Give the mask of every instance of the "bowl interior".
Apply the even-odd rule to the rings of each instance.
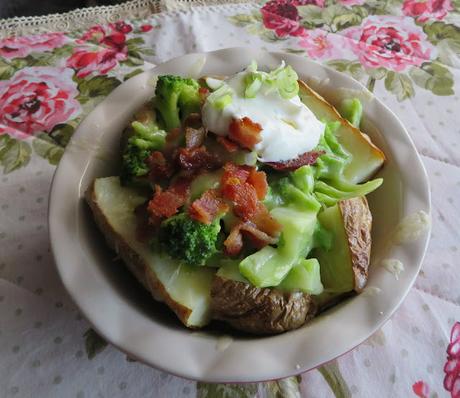
[[[364,95],[364,110],[363,129],[385,153],[388,161],[378,175],[384,178],[384,184],[368,198],[373,216],[373,244],[368,286],[375,287],[374,294],[363,294],[348,300],[322,314],[303,328],[279,336],[255,337],[235,332],[219,323],[213,323],[204,331],[195,332],[186,329],[165,305],[154,302],[106,246],[83,199],[85,190],[94,178],[116,174],[120,134],[134,112],[153,95],[151,80],[157,74],[204,75],[228,75],[241,70],[254,58],[261,67],[274,68],[283,59],[293,67],[301,77],[334,104],[341,99],[337,88],[357,90],[356,94],[363,97],[363,87],[349,77],[297,56],[240,48],[223,50],[205,54],[190,54],[168,62],[129,80],[118,88],[85,119],[72,139],[56,173],[50,203],[50,234],[56,262],[64,283],[78,305],[99,332],[122,350],[147,363],[183,377],[216,382],[255,381],[280,378],[313,368],[353,348],[371,335],[396,309],[409,290],[418,272],[428,240],[428,231],[420,239],[407,245],[395,246],[390,244],[391,235],[402,218],[419,210],[430,211],[430,199],[426,174],[407,132],[392,112],[372,96]],[[384,258],[398,258],[406,268],[398,280],[378,264]],[[219,339],[223,334],[232,336],[234,342],[223,352],[217,348]],[[342,331],[337,338],[337,328]]]

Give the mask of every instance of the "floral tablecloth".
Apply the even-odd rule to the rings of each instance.
[[[142,0],[118,6],[83,10],[49,17],[0,21],[0,297],[0,397],[7,397],[301,397],[460,397],[460,183],[460,2],[456,0],[370,0],[278,0],[224,4],[202,1],[154,1]],[[51,259],[47,229],[47,200],[52,176],[70,138],[81,120],[117,86],[138,73],[170,58],[187,53],[243,45],[290,52],[322,62],[361,81],[393,110],[405,123],[423,159],[431,181],[433,200],[433,233],[427,256],[415,286],[398,312],[379,332],[353,351],[332,362],[298,377],[256,385],[211,385],[184,380],[137,363],[106,343],[81,316],[62,286]]]

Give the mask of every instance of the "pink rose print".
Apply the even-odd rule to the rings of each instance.
[[[261,10],[264,26],[269,29],[274,30],[277,36],[281,37],[292,36],[303,36],[306,31],[299,23],[300,18],[296,6],[312,4],[320,7],[324,7],[325,0],[271,0],[264,5]]]
[[[0,108],[2,112],[0,116],[0,124],[6,132],[17,130],[30,135],[39,131],[50,131],[56,124],[63,123],[77,116],[80,111],[80,104],[75,98],[78,94],[77,85],[72,79],[73,73],[71,69],[61,67],[57,68],[47,67],[29,67],[19,71],[8,81],[0,81]]]
[[[301,47],[305,48],[307,53],[310,58],[317,60],[322,60],[334,58],[339,58],[341,54],[337,46],[338,42],[331,40],[328,36],[328,32],[321,29],[314,29],[307,32],[298,43]],[[337,39],[341,36],[336,36]]]
[[[15,128],[14,128],[0,124],[0,135],[7,134],[11,137],[19,140],[23,140],[27,139],[30,135],[23,132]]]
[[[127,52],[120,52],[110,49],[104,49],[92,51],[85,48],[77,48],[72,55],[67,61],[67,66],[77,70],[76,76],[79,78],[83,78],[94,72],[98,72],[100,74],[105,74],[112,69],[117,66],[119,61],[127,60]]]
[[[87,47],[78,47],[74,49],[72,56],[67,59],[66,65],[76,70],[76,74],[78,78],[83,78],[94,72],[101,74],[105,74],[118,65],[118,62],[126,60],[128,56],[128,48],[126,44],[126,34],[132,31],[132,26],[125,23],[119,20],[119,22],[110,24],[106,27],[98,25],[91,27],[76,43],[83,44],[86,42],[92,42],[98,44],[98,48],[88,50]]]
[[[411,0],[404,0],[402,10],[404,15],[414,17],[416,18],[418,22],[425,22],[431,19],[441,20],[446,16],[449,11],[454,10],[450,0],[429,0],[425,1]]]
[[[128,24],[123,21],[118,21],[118,22],[110,24],[109,25],[110,28],[115,31],[126,34],[131,32],[133,30],[132,26]]]
[[[366,4],[364,3],[367,1],[363,0],[339,0],[340,4],[347,6],[360,5]]]
[[[11,37],[1,40],[0,41],[0,56],[9,59],[26,57],[28,55],[33,52],[42,52],[49,51],[62,46],[67,42],[66,36],[60,32],[54,33],[47,33],[22,37]]]
[[[140,30],[145,33],[151,31],[153,28],[153,26],[149,24],[145,24],[140,26]]]
[[[446,375],[444,379],[444,388],[451,393],[451,398],[460,398],[460,322],[456,322],[451,330],[451,334],[450,343],[447,348],[447,361],[444,367],[444,371]]]
[[[419,66],[424,62],[428,60],[435,55],[435,48],[426,40],[426,36],[421,27],[417,26],[411,18],[403,17],[381,16],[369,16],[362,22],[361,26],[349,28],[343,31],[345,35],[349,40],[352,51],[356,54],[363,65],[370,68],[384,67],[397,72],[402,72],[412,65]]]
[[[429,398],[430,389],[429,388],[428,384],[423,381],[419,381],[415,383],[414,383],[412,387],[412,389],[416,396],[420,398]]]

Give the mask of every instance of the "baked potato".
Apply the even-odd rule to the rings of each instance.
[[[365,286],[367,281],[371,247],[371,234],[372,216],[365,197],[358,197],[340,201],[335,205],[325,210],[318,215],[319,222],[328,230],[333,232],[333,240],[330,250],[316,249],[312,256],[317,258],[321,265],[321,279],[326,291],[330,293],[343,293],[353,291],[360,292]]]
[[[213,319],[224,321],[236,329],[255,334],[276,334],[301,327],[322,309],[351,292],[360,292],[366,285],[370,254],[372,218],[365,197],[339,200],[368,192],[355,193],[353,185],[367,180],[381,167],[385,159],[383,153],[357,128],[347,121],[322,97],[300,81],[298,94],[317,119],[333,124],[334,128],[326,126],[320,141],[308,162],[308,152],[299,154],[295,169],[288,161],[262,164],[257,170],[257,152],[247,150],[247,140],[257,138],[262,128],[247,117],[232,120],[229,139],[207,134],[196,106],[202,95],[195,80],[163,75],[163,90],[174,88],[177,105],[160,106],[160,100],[153,106],[143,106],[121,138],[122,164],[120,177],[97,178],[86,191],[86,200],[92,210],[95,220],[111,248],[117,252],[131,271],[156,300],[165,302],[176,314],[182,323],[189,328],[203,327]],[[135,209],[147,200],[150,213],[143,221],[155,226],[156,234],[148,237],[150,243],[136,239],[137,223]],[[315,161],[323,155],[323,173],[329,166],[334,177],[314,174]],[[223,107],[230,97],[224,95],[212,106]],[[289,174],[303,166],[309,168],[309,173],[294,175]],[[198,124],[187,130],[187,119],[193,115]],[[330,247],[318,242],[327,234],[332,238]],[[321,239],[316,235],[320,226],[326,231]],[[272,207],[268,207],[267,194],[272,194]],[[336,188],[327,184],[339,179],[340,183]],[[238,239],[227,241],[233,230]],[[227,250],[232,242],[238,251]],[[253,201],[243,201],[252,192]],[[323,178],[321,189],[315,179]],[[174,227],[162,233],[168,224]],[[152,240],[159,250],[152,250]],[[207,238],[211,244],[204,247]],[[231,217],[223,218],[227,211]],[[162,123],[157,124],[156,115]]]
[[[158,301],[165,302],[176,314],[181,321],[189,328],[197,328],[206,325],[210,320],[210,295],[211,285],[215,270],[207,267],[195,267],[177,263],[168,257],[154,253],[146,243],[139,242],[136,238],[136,217],[134,211],[136,207],[144,202],[146,198],[140,194],[138,190],[122,186],[118,177],[97,178],[86,191],[86,200],[92,210],[94,218],[99,228],[103,233],[108,244],[123,260],[126,265],[139,281],[152,295]]]

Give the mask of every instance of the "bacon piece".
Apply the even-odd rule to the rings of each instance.
[[[210,170],[218,168],[220,166],[220,162],[218,158],[213,154],[209,153],[204,146],[202,146],[195,148],[179,148],[177,156],[177,161],[180,167],[185,170],[194,170],[205,169]]]
[[[155,192],[153,198],[149,201],[148,208],[148,212],[153,222],[157,218],[167,218],[177,213],[178,210],[184,203],[183,197],[170,190],[163,191],[159,185],[155,185]]]
[[[239,254],[243,247],[243,236],[250,241],[255,248],[260,249],[270,244],[276,243],[279,240],[275,237],[270,236],[266,233],[260,230],[251,222],[239,222],[231,229],[230,233],[224,242],[225,253],[231,256],[235,256]]]
[[[243,246],[243,242],[242,235],[240,231],[241,224],[238,224],[233,227],[228,236],[224,242],[224,250],[227,255],[231,256],[235,256],[239,254]]]
[[[202,123],[201,114],[199,113],[190,113],[185,119],[183,123],[183,127],[185,130],[188,126],[189,127],[196,129],[203,127]]]
[[[204,127],[195,128],[191,127],[186,127],[185,130],[185,134],[186,148],[192,148],[199,147],[203,144],[206,134]]]
[[[162,179],[166,179],[171,177],[173,173],[173,168],[166,159],[163,153],[159,151],[153,151],[150,155],[146,160],[146,162],[150,170],[149,177],[150,181],[154,182]]]
[[[254,187],[248,183],[231,183],[225,185],[222,189],[222,193],[224,197],[232,201],[233,205],[233,209],[234,213],[244,221],[249,220],[255,215],[257,208],[258,201],[257,197],[257,193]]]
[[[182,198],[184,202],[184,204],[187,200],[190,192],[191,178],[187,176],[180,176],[176,178],[175,178],[168,189],[171,192]]]
[[[185,204],[188,198],[190,189],[190,179],[183,177],[178,177],[167,190],[163,191],[159,185],[155,185],[155,192],[153,198],[149,201],[147,209],[150,217],[150,223],[154,224],[158,223],[158,219],[167,218],[177,213],[179,208]]]
[[[266,162],[266,164],[276,170],[281,171],[291,171],[295,170],[300,167],[306,165],[311,165],[315,163],[319,156],[323,155],[326,151],[309,151],[311,152],[306,152],[298,156],[297,158],[286,161],[278,162]]]
[[[245,117],[241,119],[232,119],[229,126],[229,138],[237,143],[241,146],[248,149],[253,149],[256,144],[262,140],[261,134],[262,128],[260,124],[253,122],[249,117]]]
[[[270,244],[275,244],[278,240],[277,238],[270,236],[266,233],[260,230],[255,226],[251,223],[245,223],[241,226],[240,230],[244,236],[249,239],[252,244],[255,248],[260,249]]]
[[[193,202],[189,208],[188,211],[191,218],[205,224],[210,224],[219,215],[225,213],[229,210],[228,206],[224,201],[218,194],[216,190],[210,189],[204,193],[201,197]]]
[[[268,185],[266,176],[265,172],[259,171],[257,171],[254,167],[251,171],[247,180],[248,183],[252,185],[255,189],[259,200],[263,200],[265,197],[267,193],[268,189]]]
[[[235,165],[234,163],[228,162],[223,166],[224,172],[221,178],[221,183],[223,187],[227,184],[243,183],[246,182],[250,174],[252,168],[248,166],[243,166]]]
[[[263,203],[259,202],[256,211],[254,215],[251,219],[251,222],[260,230],[266,233],[272,237],[277,237],[281,231],[282,225],[272,217],[266,207]]]
[[[236,151],[239,147],[238,144],[237,144],[226,138],[221,136],[220,136],[218,137],[217,138],[217,142],[221,144],[226,150],[227,152],[232,153]]]
[[[209,89],[205,87],[200,87],[198,91],[200,97],[201,103],[204,103],[206,99],[209,94]]]

